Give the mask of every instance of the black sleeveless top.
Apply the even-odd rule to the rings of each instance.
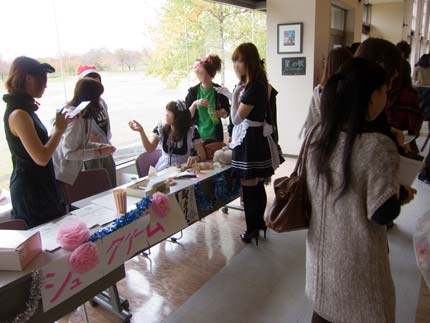
[[[32,119],[38,136],[42,144],[46,144],[49,138],[47,131],[35,112],[39,108],[32,97],[27,95],[19,95],[5,94],[2,99],[8,104],[4,115],[4,127],[7,142],[11,153],[13,168],[10,180],[10,187],[11,199],[13,208],[12,213],[13,218],[25,219],[30,228],[52,220],[65,214],[65,208],[59,193],[57,189],[53,164],[51,159],[46,166],[40,166],[35,163],[24,147],[20,139],[11,132],[8,121],[10,115],[13,111],[18,109],[26,111]]]

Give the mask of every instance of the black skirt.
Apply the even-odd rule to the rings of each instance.
[[[274,174],[270,150],[267,138],[263,136],[263,127],[249,127],[245,136],[241,144],[233,149],[232,158],[232,163],[235,173],[237,173],[241,179],[268,178]]]

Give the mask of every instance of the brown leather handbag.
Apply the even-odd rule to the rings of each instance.
[[[277,232],[285,232],[309,228],[312,209],[307,189],[306,176],[306,171],[305,167],[309,146],[311,141],[311,137],[318,125],[315,125],[309,132],[301,148],[299,156],[294,169],[291,175],[279,178],[274,181],[275,200],[269,211],[269,215],[268,224],[270,228]]]

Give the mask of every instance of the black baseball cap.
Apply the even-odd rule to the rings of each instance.
[[[21,56],[14,59],[13,65],[14,65],[23,72],[27,74],[38,74],[42,72],[48,73],[52,73],[55,72],[55,68],[49,64],[47,63],[41,63],[38,61],[32,58],[25,56]]]

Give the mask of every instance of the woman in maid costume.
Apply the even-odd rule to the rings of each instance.
[[[132,130],[140,133],[143,146],[147,152],[151,152],[155,150],[160,142],[163,153],[155,167],[157,171],[173,166],[184,164],[190,168],[193,164],[206,160],[206,155],[203,145],[196,127],[192,125],[190,112],[187,107],[184,101],[178,100],[169,102],[166,107],[165,121],[165,125],[161,125],[154,128],[151,138],[146,135],[144,130],[140,123],[135,120],[130,121],[129,125]]]
[[[232,159],[232,166],[240,178],[242,189],[246,223],[246,231],[240,236],[244,242],[249,243],[254,237],[258,245],[259,230],[263,230],[265,237],[266,233],[266,226],[264,220],[264,215],[267,199],[264,183],[265,179],[273,175],[275,169],[280,165],[280,158],[278,149],[272,137],[273,129],[270,115],[268,93],[268,82],[265,70],[257,49],[253,43],[243,43],[234,50],[232,57],[235,72],[241,83],[235,87],[232,97],[231,119],[234,126],[230,146],[233,150]]]

